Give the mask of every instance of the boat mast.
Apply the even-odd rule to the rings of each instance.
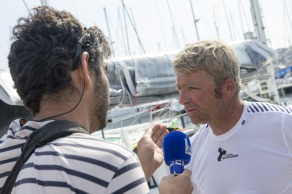
[[[123,17],[125,26],[124,28],[126,35],[125,33],[126,37],[127,49],[127,54],[125,55],[129,55],[128,56],[132,54],[130,48],[130,46],[128,32],[127,27],[128,29],[126,17],[127,16],[135,33],[137,37],[140,48],[140,51],[141,49],[144,54],[145,52],[145,50],[143,46],[137,31],[135,24],[132,20],[129,13],[128,13],[127,9],[123,0],[121,1],[123,8]]]
[[[174,21],[172,12],[169,4],[168,0],[166,1],[167,3],[168,8],[170,15],[170,16],[172,23],[172,31],[174,40],[176,44],[176,47],[179,48],[180,48],[180,46],[176,30]]]
[[[127,15],[130,22],[137,37],[140,48],[140,50],[144,51],[142,52],[145,53],[146,53],[142,43],[138,34],[135,24],[132,20],[129,13],[128,12],[123,0],[122,0],[123,8],[124,11]]]
[[[123,0],[122,0],[123,10],[123,15],[125,27],[126,38],[127,42],[126,41],[127,45],[127,55],[131,55],[130,47],[129,44],[129,40],[127,28],[126,16],[124,3]]]
[[[196,19],[195,16],[192,3],[192,0],[190,0],[190,4],[193,18],[194,22],[194,24],[195,28],[198,41],[200,40],[197,26],[197,21],[198,23],[199,19]]]
[[[274,69],[273,64],[271,61],[265,68],[270,75],[270,78],[267,80],[260,80],[260,87],[262,91],[265,91],[262,93],[266,93],[273,102],[277,104],[281,104],[279,94],[275,80],[274,75]],[[251,9],[254,26],[257,37],[257,39],[263,43],[263,44],[267,45],[267,41],[265,33],[265,28],[263,25],[261,11],[258,0],[250,0]],[[264,85],[269,86],[267,87],[267,91]]]
[[[260,41],[266,45],[267,45],[267,41],[265,33],[265,27],[263,26],[262,17],[258,0],[250,0],[252,16],[255,30],[257,37]]]
[[[104,12],[107,26],[109,35],[110,45],[113,56],[114,57],[115,57],[114,48],[113,49],[113,44],[111,36],[111,34],[108,22],[107,13],[105,6],[103,9],[104,9]]]

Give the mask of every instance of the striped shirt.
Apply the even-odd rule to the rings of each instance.
[[[105,194],[118,194],[122,193],[137,194],[149,193],[149,189],[141,166],[137,157],[133,152],[122,146],[104,141],[88,134],[74,133],[72,135],[55,140],[42,147],[36,149],[32,155],[24,165],[18,176],[12,193],[32,194],[71,194],[75,193],[80,194],[92,193]],[[1,156],[0,165],[0,193],[6,179],[18,158],[21,153],[21,148],[24,144],[28,136],[35,130],[41,127],[50,121],[41,122],[29,121],[21,127],[18,119],[12,122],[7,133],[0,139],[0,152]]]

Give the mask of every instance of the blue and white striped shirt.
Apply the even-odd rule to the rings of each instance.
[[[150,192],[139,161],[133,152],[122,146],[104,141],[88,134],[76,133],[69,136],[55,140],[42,147],[36,149],[32,155],[24,165],[18,176],[12,193],[39,194],[60,194],[71,194],[76,193],[81,194],[90,193],[88,194],[96,193],[100,194],[117,193],[142,194]],[[0,139],[0,152],[1,156],[0,165],[0,189],[2,189],[4,183],[20,154],[27,137],[35,130],[41,127],[51,121],[42,122],[28,121],[24,126],[20,126],[19,118],[12,122],[7,133]]]

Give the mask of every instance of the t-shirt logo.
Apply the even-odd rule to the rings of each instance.
[[[220,162],[223,156],[226,155],[227,152],[225,152],[227,151],[219,147],[218,151],[219,153],[218,159],[217,157],[218,162]]]
[[[218,151],[219,153],[219,155],[217,159],[218,161],[219,162],[225,159],[231,158],[238,157],[238,154],[234,154],[230,153],[232,154],[227,154],[227,151],[219,147]]]

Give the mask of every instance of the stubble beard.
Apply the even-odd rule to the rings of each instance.
[[[102,82],[97,83],[96,81],[95,86],[95,93],[93,97],[92,109],[91,112],[91,125],[90,129],[91,133],[99,130],[104,128],[107,124],[107,112],[109,104],[108,100],[108,96],[106,92],[107,90],[105,84]]]

